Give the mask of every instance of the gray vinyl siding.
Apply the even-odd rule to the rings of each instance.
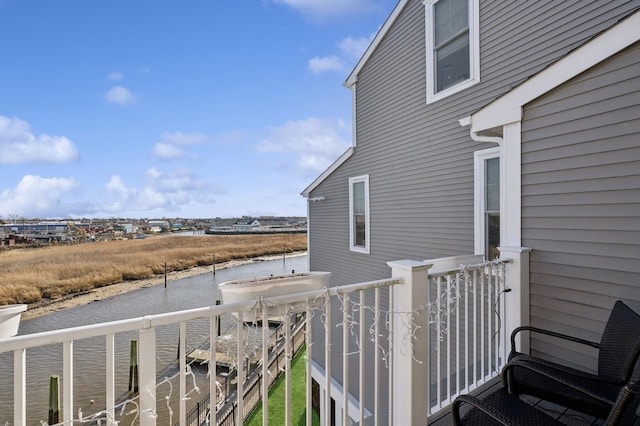
[[[425,259],[474,253],[473,152],[495,145],[471,141],[468,128],[461,127],[458,120],[468,116],[625,16],[634,6],[633,2],[591,0],[571,1],[480,1],[481,82],[466,90],[431,104],[426,105],[425,10],[422,0],[412,0],[407,4],[358,75],[356,89],[356,144],[354,154],[313,190],[309,197],[324,197],[324,201],[309,202],[309,244],[311,269],[332,271],[332,286],[390,277],[387,261],[403,259]],[[370,194],[370,255],[349,251],[348,178],[369,174]],[[341,337],[336,330],[332,347],[332,374],[340,383],[342,348]],[[324,366],[324,342],[315,341],[313,360]],[[313,336],[320,336],[324,325],[317,321]],[[357,396],[357,381],[351,379],[351,393]],[[373,370],[368,359],[366,373],[372,376]],[[355,376],[357,369],[355,365],[350,370]]]
[[[533,248],[530,265],[531,325],[557,330],[598,342],[611,308],[617,299],[640,303],[640,146],[640,45],[636,44],[533,102],[524,108],[522,165],[523,245]],[[536,338],[531,340],[534,352],[558,360],[571,360],[574,364],[594,369],[597,365],[595,352],[584,354],[581,350],[550,339]]]

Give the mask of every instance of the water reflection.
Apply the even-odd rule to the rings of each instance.
[[[297,256],[284,259],[264,261],[216,271],[215,277],[209,273],[169,282],[166,289],[163,284],[143,289],[21,322],[19,334],[26,334],[174,311],[214,305],[216,300],[221,298],[217,283],[231,280],[246,279],[308,271],[308,256]],[[74,341],[74,407],[82,409],[84,415],[101,410],[105,405],[105,339],[101,337]],[[52,345],[27,351],[27,398],[28,424],[40,424],[40,420],[47,420],[49,376],[56,374],[62,376],[62,345]],[[178,324],[157,328],[157,357],[158,383],[177,372],[176,358],[178,351]],[[0,424],[12,423],[13,413],[13,353],[0,354]],[[125,397],[128,391],[129,349],[130,341],[139,337],[136,332],[116,334],[116,394]],[[193,348],[202,344],[208,338],[209,324],[207,319],[188,322],[187,348]],[[167,411],[158,400],[159,425],[169,424]],[[225,318],[221,326],[223,334],[234,327],[233,318]],[[206,390],[206,381],[201,377],[203,384],[200,388]],[[194,401],[202,397],[194,394]]]

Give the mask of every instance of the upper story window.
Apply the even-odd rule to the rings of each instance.
[[[480,78],[479,51],[479,0],[425,0],[426,14],[427,78],[427,104],[465,89],[478,82]]]
[[[370,249],[369,232],[369,175],[354,177],[349,179],[350,226],[350,250],[369,254]]]

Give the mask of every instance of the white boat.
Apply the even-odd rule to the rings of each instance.
[[[330,272],[313,271],[315,272],[309,272],[278,276],[273,276],[248,280],[240,280],[224,282],[218,286],[222,294],[223,303],[228,303],[243,302],[252,300],[256,300],[261,297],[267,298],[320,289],[329,284]],[[255,312],[247,311],[243,313],[243,320],[246,322],[255,322]],[[270,310],[269,315],[277,315],[278,313]]]
[[[0,306],[0,338],[6,338],[14,336],[18,333],[19,326],[22,312],[26,311],[28,305],[24,304],[12,304],[8,305]]]

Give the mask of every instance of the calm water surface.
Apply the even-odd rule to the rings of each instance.
[[[257,262],[250,264],[216,271],[215,278],[211,272],[183,279],[168,282],[166,289],[162,284],[21,322],[19,334],[28,334],[65,328],[214,305],[216,300],[221,299],[217,284],[231,280],[246,279],[308,271],[307,255],[283,259]],[[84,416],[105,409],[105,339],[101,337],[74,341],[74,410],[82,409]],[[62,345],[53,345],[27,351],[27,394],[28,424],[40,425],[40,420],[47,421],[49,376],[56,374],[62,376]],[[177,373],[178,324],[157,328],[157,360],[158,382]],[[0,354],[0,424],[13,423],[13,353]],[[136,332],[116,334],[116,398],[126,399],[128,389],[129,349],[131,340],[139,338]],[[172,380],[176,392],[172,392],[169,384],[161,385],[157,391],[159,425],[168,425],[177,422],[177,408],[172,419],[163,404],[166,396],[173,400],[177,391],[177,380]],[[209,324],[207,319],[188,322],[187,349],[198,347],[205,342],[208,336]],[[193,401],[201,399],[208,389],[204,369],[198,371],[194,368],[194,376],[202,393],[192,392],[191,396]],[[236,325],[231,316],[222,320],[222,335],[230,333]],[[189,378],[188,390],[193,388],[193,381]],[[131,424],[128,418],[120,424]],[[131,404],[126,410],[133,409]]]

